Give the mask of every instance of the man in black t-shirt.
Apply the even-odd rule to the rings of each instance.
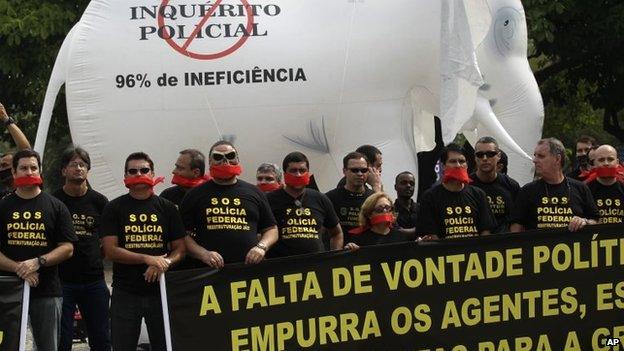
[[[536,172],[541,178],[522,187],[514,204],[510,221],[510,231],[517,232],[533,229],[552,228],[567,228],[571,231],[577,231],[589,224],[595,224],[598,217],[598,211],[589,190],[586,185],[574,179],[564,176],[563,171],[565,156],[565,149],[562,143],[554,138],[547,138],[539,141],[534,153],[533,163],[535,164]]]
[[[483,190],[486,194],[490,208],[496,220],[496,226],[492,233],[501,233],[510,231],[508,222],[512,207],[520,187],[517,182],[505,174],[497,172],[497,165],[500,160],[501,155],[497,142],[494,138],[486,136],[481,138],[476,142],[475,147],[476,172],[469,176],[473,181],[471,184]]]
[[[352,152],[343,157],[343,173],[347,183],[342,187],[338,187],[326,193],[326,195],[330,200],[339,219],[345,242],[351,242],[349,231],[359,226],[358,220],[361,207],[366,198],[374,193],[373,191],[365,186],[367,178],[369,174],[369,166],[366,157],[362,154],[358,152]],[[327,250],[331,249],[329,243],[329,238],[327,235],[325,240],[325,246]]]
[[[622,182],[624,177],[621,173],[623,169],[619,163],[616,149],[611,146],[606,144],[597,148],[592,154],[594,161],[594,168],[592,168],[587,184],[592,194],[599,211],[599,216],[598,223],[622,223],[624,218],[624,186]]]
[[[397,228],[402,234],[409,238],[413,239],[416,234],[416,228],[419,206],[412,198],[415,190],[415,176],[410,172],[406,171],[398,174],[395,179],[395,183],[394,187],[397,193],[397,198],[394,203],[394,210],[397,214],[396,222]]]
[[[583,135],[577,139],[575,145],[576,165],[575,169],[569,172],[566,176],[573,179],[581,181],[580,174],[590,169],[589,160],[589,152],[596,144],[596,139],[590,136]]]
[[[269,252],[270,257],[279,257],[310,253],[321,252],[325,251],[322,238],[323,227],[327,230],[330,237],[330,248],[334,250],[343,249],[343,234],[333,207],[327,196],[315,190],[306,188],[310,181],[309,162],[306,156],[300,152],[292,152],[284,158],[283,163],[285,187],[269,193],[267,197],[278,226],[279,234],[279,240]]]
[[[89,188],[87,181],[88,173],[90,169],[90,158],[88,153],[80,147],[70,147],[64,151],[61,159],[62,169],[62,174],[65,179],[65,184],[53,194],[66,205],[70,212],[78,241],[75,245],[73,257],[59,265],[59,273],[63,289],[63,306],[61,324],[61,335],[59,351],[68,351],[72,349],[74,316],[77,305],[85,322],[90,349],[105,351],[111,350],[109,317],[108,313],[110,298],[110,293],[104,279],[103,266],[98,229],[102,212],[108,201],[105,196]]]
[[[449,144],[443,151],[440,159],[444,174],[441,183],[434,186],[425,192],[421,198],[417,229],[420,240],[436,240],[478,236],[490,234],[495,225],[495,221],[491,212],[485,193],[480,189],[469,184],[472,180],[468,177],[466,157],[463,150],[457,144]]]
[[[161,192],[160,197],[164,198],[171,201],[177,206],[179,206],[183,198],[189,190],[204,183],[211,178],[205,172],[205,155],[198,150],[194,149],[186,149],[181,151],[177,160],[176,160],[174,168],[172,172],[173,176],[172,181],[173,186],[166,189]]]
[[[42,181],[40,175],[41,163],[39,154],[30,150],[17,151],[13,158],[13,174],[16,191],[0,201],[0,274],[16,274],[31,285],[29,315],[35,344],[38,350],[49,351],[56,351],[58,347],[59,326],[61,317],[62,291],[57,268],[60,263],[70,258],[74,250],[72,242],[77,241],[69,212],[66,206],[56,198],[41,191]]]
[[[138,152],[129,155],[125,163],[124,182],[130,192],[113,200],[104,208],[100,229],[105,254],[113,263],[113,292],[110,310],[111,318],[111,331],[113,351],[125,351],[136,350],[143,317],[146,324],[152,350],[165,350],[164,325],[158,281],[161,273],[165,272],[183,258],[185,251],[185,233],[179,213],[173,203],[153,194],[153,186],[163,178],[154,179],[153,162],[146,153]]]
[[[255,186],[237,178],[242,172],[237,151],[232,144],[226,141],[219,141],[211,147],[209,155],[210,173],[214,179],[191,190],[183,199],[180,209],[186,230],[192,234],[186,238],[188,253],[210,267],[221,268],[225,263],[244,262],[250,264],[260,263],[267,251],[278,239],[276,223],[264,193]],[[260,240],[257,239],[260,232]]]

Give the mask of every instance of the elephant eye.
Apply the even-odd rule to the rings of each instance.
[[[509,20],[507,20],[504,22],[504,26],[508,26],[509,22]]]

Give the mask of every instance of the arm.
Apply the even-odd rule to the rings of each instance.
[[[167,270],[172,261],[164,256],[167,255],[158,256],[154,256],[136,253],[127,250],[118,246],[118,238],[115,236],[106,236],[102,238],[102,242],[106,258],[114,262],[126,264],[145,264],[149,266],[154,266],[163,271]]]
[[[7,128],[16,145],[18,150],[30,149],[31,146],[26,137],[21,130],[16,124],[10,124]],[[3,123],[8,120],[9,117],[3,105],[0,102],[0,119]]]
[[[169,266],[163,270],[155,266],[149,266],[146,270],[144,274],[145,280],[150,283],[153,282],[158,281],[161,273],[165,273],[171,266],[179,262],[184,257],[186,249],[185,241],[184,237],[171,241],[170,246],[171,250],[169,254],[166,256],[165,260],[168,260]]]
[[[44,266],[48,267],[57,265],[62,262],[70,258],[73,254],[73,244],[70,242],[60,242],[55,249],[46,254],[41,256],[46,261]],[[17,275],[24,279],[29,275],[37,271],[41,268],[37,257],[17,263],[18,264],[16,270]]]
[[[367,178],[367,182],[371,187],[374,192],[382,192],[383,190],[383,185],[381,179],[381,172],[375,168],[373,167],[369,167],[369,173]]]
[[[331,236],[330,241],[330,249],[333,250],[339,250],[343,249],[343,245],[344,237],[342,230],[339,224],[334,227],[330,228],[327,228],[328,232]]]
[[[264,257],[266,253],[271,246],[277,242],[279,236],[277,227],[278,226],[274,225],[267,228],[262,234],[261,238],[257,246],[252,247],[247,254],[245,261],[246,264],[255,264],[260,262]],[[262,246],[266,248],[266,250],[259,247]]]
[[[514,233],[518,232],[522,232],[526,230],[525,229],[523,225],[518,223],[512,223],[510,226],[510,232],[514,232]]]
[[[224,261],[222,257],[218,252],[214,251],[210,251],[201,246],[193,239],[191,235],[188,235],[184,238],[185,242],[186,252],[191,256],[201,261],[205,264],[211,267],[218,268],[222,268],[224,265]]]

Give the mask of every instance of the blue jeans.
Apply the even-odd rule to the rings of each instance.
[[[111,306],[111,329],[113,348],[114,351],[136,351],[138,341],[140,334],[141,322],[144,317],[149,337],[150,343],[152,351],[166,351],[165,341],[163,316],[160,295],[138,295],[115,288],[113,290]]]
[[[40,298],[31,298],[29,304],[29,314],[31,327],[35,346],[37,351],[57,351],[59,340],[59,326],[61,315],[62,297],[42,297]]]
[[[87,330],[89,344],[91,351],[111,351],[109,315],[109,309],[110,293],[104,279],[90,283],[82,284],[63,283],[63,308],[61,324],[61,338],[59,351],[70,351],[72,347],[74,313],[77,304],[84,320]]]

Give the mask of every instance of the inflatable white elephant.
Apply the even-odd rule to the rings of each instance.
[[[470,139],[486,132],[501,140],[504,150],[510,151],[512,176],[525,183],[532,175],[524,150],[531,150],[541,133],[543,110],[539,91],[526,60],[526,24],[520,0],[275,0],[248,4],[247,0],[219,0],[202,3],[185,0],[137,0],[127,1],[93,0],[63,43],[54,66],[42,112],[35,148],[43,151],[54,102],[61,86],[65,84],[69,122],[73,140],[90,152],[92,158],[91,185],[111,198],[123,193],[123,161],[130,152],[142,150],[154,157],[157,174],[168,175],[180,150],[193,147],[207,152],[210,145],[223,137],[234,142],[240,152],[245,178],[252,181],[256,166],[262,162],[280,163],[284,155],[296,149],[309,156],[312,170],[322,191],[333,188],[342,174],[342,156],[362,144],[374,144],[384,153],[383,179],[390,190],[394,175],[403,170],[417,172],[416,153],[433,148],[433,115],[441,116],[445,142],[450,142],[458,131],[466,130]]]

